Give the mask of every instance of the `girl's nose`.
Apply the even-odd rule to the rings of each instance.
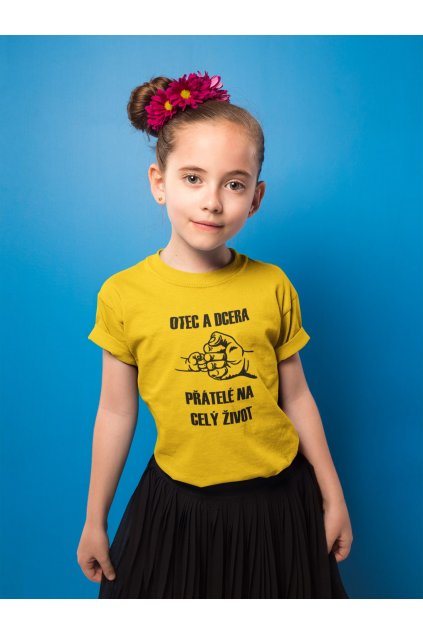
[[[222,211],[222,204],[219,196],[216,190],[209,190],[206,196],[202,207],[204,210],[215,211]]]

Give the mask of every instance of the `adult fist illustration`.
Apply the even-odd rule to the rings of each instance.
[[[209,376],[218,380],[225,380],[241,374],[245,374],[248,370],[249,362],[245,356],[243,349],[234,338],[219,331],[214,331],[211,335],[209,341],[203,346],[204,354],[200,364],[205,364]]]

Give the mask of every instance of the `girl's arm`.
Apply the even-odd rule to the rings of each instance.
[[[350,551],[353,538],[351,524],[347,507],[340,482],[330,454],[321,419],[317,406],[307,384],[298,352],[278,364],[280,381],[279,394],[279,405],[287,415],[294,425],[298,433],[300,440],[299,450],[313,466],[323,499],[323,513],[328,553],[332,551],[337,561],[341,561],[347,557]]]
[[[107,351],[103,349],[103,359],[102,382],[100,400],[93,433],[92,461],[90,482],[87,506],[86,523],[93,526],[100,526],[107,529],[107,517],[122,472],[128,455],[137,422],[138,408],[137,367],[121,362]]]
[[[308,387],[298,352],[278,364],[279,378],[279,405],[287,415],[294,425],[300,438],[300,451],[309,461],[313,465],[325,504],[332,502],[344,502],[344,497],[342,489],[329,449],[320,415],[314,399]]]

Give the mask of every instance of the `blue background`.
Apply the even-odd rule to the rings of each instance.
[[[350,512],[354,539],[349,557],[338,565],[350,598],[419,598],[423,596],[422,517],[422,369],[423,37],[404,36],[183,36],[8,36],[0,38],[1,106],[2,312],[1,540],[1,598],[96,598],[99,587],[84,577],[75,556],[84,522],[90,472],[92,431],[98,404],[101,375],[101,350],[86,338],[94,323],[97,291],[107,276],[140,260],[167,243],[171,232],[166,213],[152,198],[147,179],[147,166],[155,161],[154,144],[129,125],[125,108],[132,89],[155,75],[174,77],[199,70],[220,75],[233,103],[246,107],[261,121],[267,139],[262,176],[268,185],[260,210],[229,244],[255,258],[279,264],[287,273],[300,294],[304,327],[312,338],[300,354],[308,382],[317,403]],[[155,427],[148,410],[141,401],[138,428],[109,516],[109,540],[114,536],[120,517],[155,445]]]

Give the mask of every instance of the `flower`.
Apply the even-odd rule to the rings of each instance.
[[[226,90],[221,89],[222,87],[222,83],[220,80],[220,76],[216,75],[210,78],[206,71],[205,72],[203,78],[198,70],[198,75],[200,76],[203,86],[204,96],[204,100],[208,99],[212,99],[220,101],[229,101],[229,96]]]
[[[151,99],[149,105],[144,107],[148,114],[147,121],[151,128],[158,130],[171,118],[176,114],[177,110],[171,102],[166,90],[159,89],[155,95]]]
[[[185,74],[180,78],[171,82],[167,88],[167,93],[172,104],[184,110],[189,105],[195,108],[199,104],[203,102],[207,94],[207,88],[202,83],[199,77],[192,73],[187,78]]]
[[[221,101],[229,101],[229,96],[226,90],[222,90],[222,83],[218,75],[210,77],[206,71],[202,74],[198,70],[197,73],[190,73],[187,78],[186,74],[179,78],[171,81],[165,90],[159,89],[156,95],[153,96],[149,104],[145,108],[148,114],[147,121],[152,128],[156,130],[160,129],[167,121],[175,115],[178,109],[185,110],[187,106],[195,108],[200,104],[209,99]]]

